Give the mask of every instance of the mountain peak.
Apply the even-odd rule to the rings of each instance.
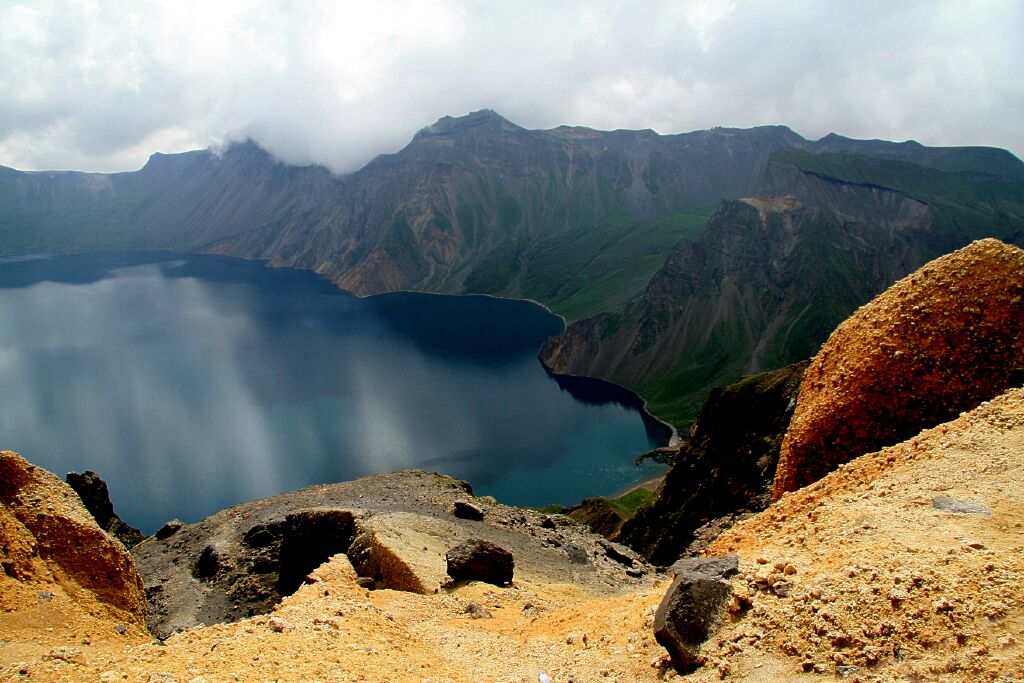
[[[420,130],[418,135],[446,135],[460,133],[472,130],[500,131],[511,132],[524,130],[523,128],[509,121],[491,109],[482,109],[459,117],[446,116],[442,117],[432,124]]]

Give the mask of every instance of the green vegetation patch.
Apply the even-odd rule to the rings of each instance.
[[[523,270],[521,285],[523,295],[543,302],[570,320],[588,317],[600,312],[615,310],[642,293],[650,279],[664,263],[671,250],[681,240],[698,238],[714,210],[713,206],[695,206],[650,221],[630,222],[621,219],[605,223],[576,226],[568,231],[541,242],[532,250]]]

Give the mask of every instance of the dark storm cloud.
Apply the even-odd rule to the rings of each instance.
[[[319,162],[341,172],[358,167],[377,153],[396,151],[421,127],[441,116],[490,107],[525,127],[549,127],[565,123],[605,128],[652,128],[665,133],[722,125],[786,124],[810,138],[834,131],[857,137],[915,138],[927,144],[990,144],[1024,152],[1024,81],[1017,73],[1024,62],[1024,2],[608,2],[588,1],[551,3],[393,2],[358,3],[34,2],[0,4],[0,164],[24,168],[130,169],[140,166],[151,151],[179,151],[251,136],[287,162]]]

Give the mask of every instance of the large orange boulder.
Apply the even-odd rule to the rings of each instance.
[[[111,617],[141,627],[145,625],[145,599],[142,582],[132,557],[122,544],[101,529],[87,510],[74,490],[48,471],[29,463],[16,453],[0,450],[0,535],[3,541],[0,551],[0,597],[7,610],[35,603],[39,594],[49,597],[51,588],[62,592],[78,603],[106,610]]]
[[[855,313],[835,330],[806,371],[790,426],[784,439],[773,487],[773,498],[814,482],[846,461],[904,440],[922,430],[947,421],[1019,383],[1019,368],[1024,367],[1024,250],[993,239],[983,239],[932,262],[897,283]]]

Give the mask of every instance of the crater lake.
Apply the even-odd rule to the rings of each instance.
[[[192,522],[233,504],[308,486],[401,469],[427,469],[470,481],[475,493],[518,505],[571,504],[590,496],[608,494],[661,472],[658,464],[634,465],[635,455],[668,442],[667,428],[643,414],[634,395],[599,381],[552,378],[536,358],[541,343],[564,327],[560,318],[529,302],[482,297],[397,293],[359,299],[311,273],[225,257],[143,252],[115,252],[0,259],[0,446],[56,473],[93,469],[107,481],[115,508],[124,520],[149,534],[171,517]]]

